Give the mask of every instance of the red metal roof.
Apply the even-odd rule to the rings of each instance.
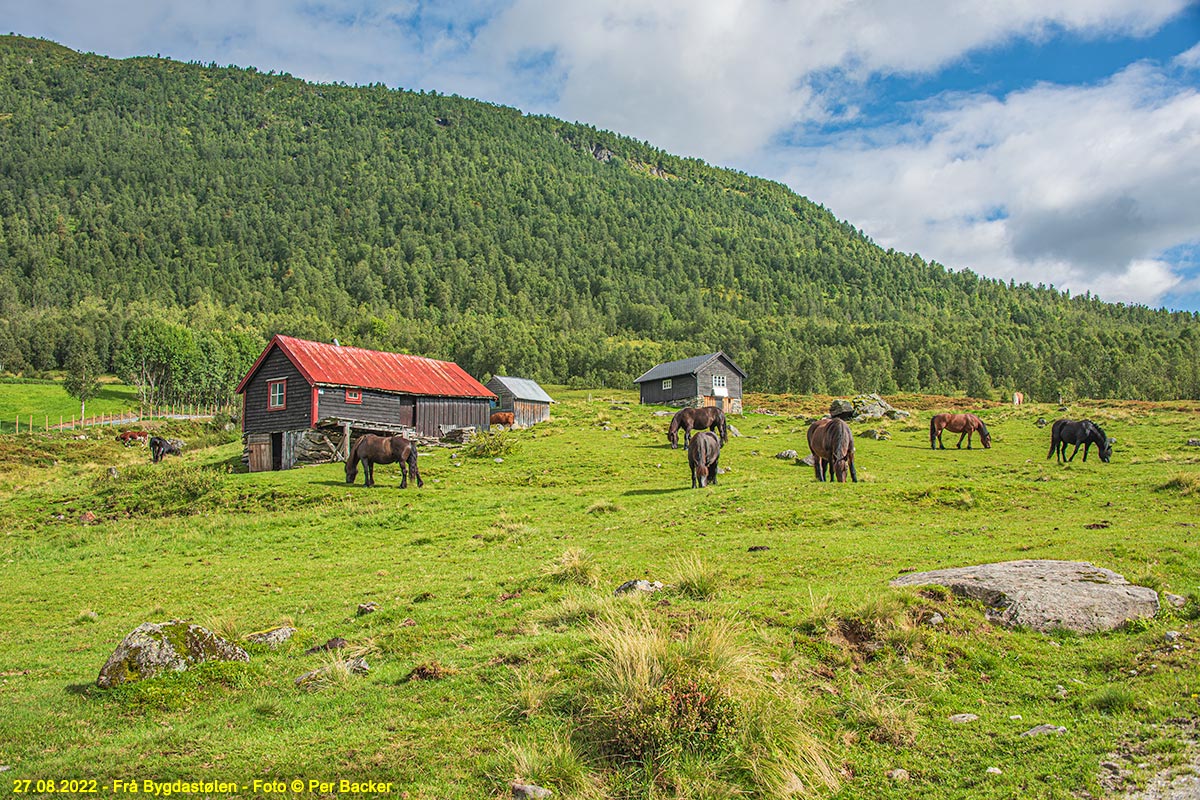
[[[495,398],[494,394],[456,364],[413,355],[384,352],[304,340],[276,334],[236,389],[237,393],[243,392],[246,385],[273,347],[277,347],[288,357],[311,384],[357,387],[405,394],[483,398]]]

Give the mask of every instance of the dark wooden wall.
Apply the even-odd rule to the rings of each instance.
[[[718,358],[697,373],[699,396],[713,396],[712,378],[713,374],[721,374],[726,376],[726,384],[727,396],[731,398],[740,398],[742,394],[742,383],[740,374],[729,367]]]
[[[312,398],[311,387],[299,371],[279,349],[275,348],[262,363],[251,381],[245,388],[243,426],[244,433],[271,433],[292,430],[307,429],[311,424]],[[267,381],[287,378],[286,399],[286,409],[277,411],[268,411]]]
[[[320,387],[318,399],[318,420],[333,418],[350,421],[381,424],[393,427],[399,425],[415,427],[416,398],[410,395],[401,395],[366,389],[362,390],[362,404],[355,404],[345,402],[345,387]]]
[[[667,404],[673,401],[693,398],[697,396],[697,387],[695,377],[691,375],[672,376],[672,387],[667,390],[662,390],[662,379],[647,381],[640,384],[640,402],[644,404]]]
[[[423,397],[417,397],[416,410],[416,428],[419,435],[435,437],[442,435],[442,428],[473,426],[480,430],[488,430],[491,410],[489,399],[481,398]]]

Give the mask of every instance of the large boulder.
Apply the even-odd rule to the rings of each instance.
[[[832,401],[829,412],[829,416],[833,418],[840,418],[845,420],[849,420],[854,416],[855,410],[854,406],[850,401],[842,399],[836,399]]]
[[[180,672],[205,661],[249,661],[249,655],[245,650],[200,626],[177,620],[163,623],[144,623],[127,635],[110,657],[99,673],[97,685],[102,688],[109,688],[125,683],[141,680],[169,671]]]
[[[1159,611],[1158,594],[1152,589],[1131,584],[1115,572],[1083,562],[1048,560],[1021,560],[901,575],[890,582],[892,586],[942,585],[956,594],[980,601],[987,606],[990,620],[1009,627],[1025,627],[1044,632],[1063,629],[1084,633],[1112,630],[1132,619],[1152,617]]]

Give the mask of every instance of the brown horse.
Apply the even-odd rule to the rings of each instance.
[[[728,428],[724,412],[718,407],[709,406],[700,408],[685,408],[676,413],[672,419],[667,434],[667,438],[671,445],[672,449],[676,449],[678,444],[678,432],[681,427],[684,431],[684,441],[685,447],[689,445],[693,430],[704,430],[719,431],[721,444],[727,443],[728,437]]]
[[[364,485],[370,487],[375,485],[373,470],[375,464],[388,464],[400,462],[402,478],[400,485],[401,489],[407,488],[409,472],[415,480],[419,488],[424,486],[418,470],[416,445],[399,435],[388,437],[366,434],[359,438],[353,447],[345,467],[346,483],[354,483],[357,475],[359,461],[363,463]]]
[[[702,488],[709,484],[716,485],[721,444],[716,434],[709,431],[699,431],[690,441],[688,447],[688,459],[692,477],[692,488]]]
[[[827,466],[831,474],[830,478],[844,483],[848,472],[853,482],[858,482],[854,462],[854,449],[853,436],[847,423],[843,420],[835,418],[826,418],[818,420],[810,425],[807,434],[808,443],[814,459],[814,467],[817,480],[824,482]]]
[[[987,450],[991,445],[991,436],[985,424],[976,415],[967,413],[961,414],[942,413],[934,416],[930,423],[930,443],[931,449],[945,449],[941,439],[941,433],[945,429],[962,434],[956,446],[961,449],[963,438],[967,439],[967,448],[972,449],[972,434],[978,431],[982,446]]]

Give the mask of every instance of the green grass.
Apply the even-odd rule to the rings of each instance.
[[[1091,404],[1070,411],[1098,420],[1117,441],[1112,464],[1046,461],[1049,434],[1032,424],[1054,408],[993,406],[980,413],[994,433],[993,449],[929,451],[926,412],[888,425],[891,441],[856,441],[860,484],[817,484],[810,469],[773,458],[782,449],[804,450],[804,419],[828,399],[756,396],[746,406],[774,408],[779,416],[745,415],[723,453],[721,485],[692,491],[685,453],[665,446],[665,422],[627,392],[560,390],[552,422],[514,433],[502,464],[434,447],[420,453],[425,489],[398,490],[398,472],[381,466],[376,489],[345,485],[340,464],[253,475],[238,472],[242,444],[207,428],[177,425],[168,430],[189,442],[183,456],[151,467],[145,448],[123,448],[106,436],[77,441],[68,433],[0,436],[0,721],[0,756],[6,793],[14,780],[62,777],[185,779],[384,779],[415,798],[499,798],[515,778],[541,782],[565,798],[776,797],[800,786],[815,797],[1064,797],[1101,793],[1099,763],[1128,743],[1171,741],[1172,720],[1200,715],[1200,677],[1191,607],[1115,633],[1087,637],[992,628],[978,606],[942,592],[889,589],[898,573],[1018,558],[1090,560],[1161,590],[1195,598],[1200,592],[1198,452],[1184,443],[1197,435],[1198,404]],[[121,638],[143,621],[189,619],[235,636],[285,623],[300,631],[278,651],[252,645],[250,664],[207,668],[105,692],[93,686],[98,671]],[[314,692],[295,687],[295,677],[343,657],[303,651],[338,635],[371,665],[367,675],[334,673]],[[612,597],[613,588],[634,577],[664,581],[668,590],[645,597]],[[1067,735],[1032,739],[1018,734],[1039,723],[1064,725]],[[18,404],[29,386],[0,386],[0,409]],[[980,718],[962,727],[947,718],[969,710]],[[895,767],[912,775],[902,786],[885,777]],[[1163,639],[1168,629],[1183,632],[1175,649]],[[381,606],[374,614],[355,615],[367,600]]]
[[[25,432],[31,422],[35,431],[44,431],[48,425],[70,424],[71,420],[79,418],[80,403],[69,396],[59,383],[34,381],[28,382],[0,383],[0,433],[14,433],[19,415],[21,432]],[[119,382],[105,382],[98,395],[86,404],[87,417],[122,413],[138,407],[135,388]]]

